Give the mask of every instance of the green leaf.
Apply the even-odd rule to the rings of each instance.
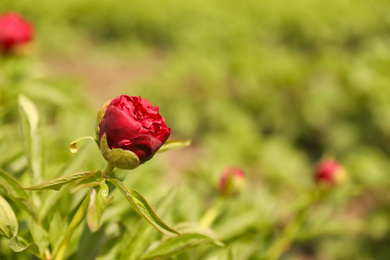
[[[131,205],[136,211],[139,214],[143,217],[157,229],[163,233],[172,236],[180,236],[179,232],[170,227],[161,220],[156,214],[148,203],[145,198],[136,191],[130,188],[127,188],[123,183],[116,179],[109,179],[110,182],[114,184],[130,203]]]
[[[72,193],[74,193],[84,188],[89,187],[97,186],[101,185],[101,184],[104,179],[103,175],[101,171],[97,171],[99,172],[91,172],[91,174],[85,176],[78,180],[70,187],[69,191]]]
[[[169,140],[165,142],[157,152],[164,152],[170,150],[182,148],[186,147],[190,145],[192,141],[193,140],[189,139],[184,141],[179,141]]]
[[[19,105],[22,113],[26,115],[29,124],[30,132],[32,133],[36,133],[38,129],[39,118],[39,114],[37,109],[33,102],[26,97],[20,94],[19,99]]]
[[[51,189],[53,190],[57,190],[57,191],[61,189],[61,187],[69,183],[82,178],[91,174],[92,173],[96,174],[97,173],[101,171],[92,172],[90,171],[84,171],[82,172],[71,173],[60,177],[56,178],[41,184],[23,189],[28,190],[47,190]]]
[[[109,191],[108,185],[107,185],[105,181],[103,181],[100,186],[98,192],[96,192],[96,189],[92,189],[91,192],[89,205],[86,218],[87,220],[88,225],[90,228],[92,232],[96,232],[101,226],[101,219],[105,209],[109,201],[107,199]]]
[[[204,234],[196,233],[186,233],[188,234],[183,234],[179,237],[169,239],[163,242],[156,247],[152,249],[145,254],[142,259],[154,259],[157,257],[171,257],[201,245],[208,244],[213,244],[217,246],[223,246],[225,245],[221,242]]]
[[[0,234],[8,238],[10,238],[17,235],[18,231],[18,223],[17,219],[13,210],[6,200],[5,201],[4,197],[0,196]]]
[[[125,243],[123,248],[121,250],[121,255],[119,259],[124,260],[139,260],[146,250],[150,243],[156,235],[157,230],[155,230],[153,226],[149,225],[149,223],[142,221],[137,227],[137,231],[132,238],[128,241],[122,241]],[[173,201],[176,195],[177,189],[172,189],[160,199],[156,206],[159,210],[160,217],[163,217],[169,212],[173,204]]]
[[[63,220],[59,211],[56,211],[50,220],[49,225],[49,234],[50,234],[49,238],[52,251],[53,252],[57,252],[59,246],[65,235],[66,229],[67,231],[67,224]]]
[[[19,106],[21,126],[22,130],[26,153],[29,165],[32,175],[32,183],[34,184],[41,181],[41,175],[43,167],[43,146],[42,137],[38,131],[39,118],[39,114],[37,109],[33,102],[21,94],[19,97]]]
[[[87,195],[81,204],[78,208],[71,221],[68,227],[66,232],[61,241],[57,250],[52,252],[55,257],[53,258],[56,260],[60,260],[64,259],[64,257],[66,250],[73,235],[73,234],[83,219],[85,215],[88,208],[90,197],[89,193],[87,193]]]
[[[20,185],[18,181],[12,176],[5,172],[0,169],[0,188],[2,187],[4,191],[13,202],[19,207],[21,207],[25,209],[36,220],[38,219],[38,215],[36,207],[34,205],[30,200],[28,194],[24,190],[20,188]]]
[[[44,255],[47,248],[48,248],[49,244],[49,235],[47,231],[41,226],[34,221],[32,221],[30,225],[30,231],[33,238],[34,242],[37,246],[39,250],[40,255]]]
[[[8,245],[14,252],[21,252],[26,250],[29,252],[42,259],[42,257],[40,257],[39,252],[37,246],[33,243],[28,243],[25,239],[14,236],[14,237],[11,238]]]
[[[94,143],[97,143],[96,139],[90,136],[84,136],[86,137],[82,137],[72,142],[69,146],[70,151],[73,153],[77,153],[78,151],[77,146],[76,146],[79,141],[87,139],[91,139],[92,140],[96,142]]]

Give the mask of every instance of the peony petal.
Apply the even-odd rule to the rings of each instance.
[[[121,95],[110,102],[100,123],[100,127],[99,140],[106,132],[108,146],[112,149],[117,148],[131,151],[136,154],[142,163],[152,158],[156,152],[169,137],[171,129],[166,126],[165,121],[158,112],[158,107],[153,107],[148,100],[137,97]]]

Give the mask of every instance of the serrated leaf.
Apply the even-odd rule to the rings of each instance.
[[[22,189],[29,190],[47,190],[51,189],[53,190],[57,190],[57,191],[61,189],[61,187],[69,183],[80,179],[86,176],[91,175],[91,173],[97,173],[101,171],[92,172],[90,171],[83,171],[85,172],[80,172],[72,173],[56,178],[38,185],[30,187],[24,188]]]
[[[30,200],[28,195],[24,190],[20,188],[20,184],[17,180],[7,173],[1,170],[0,171],[0,188],[2,187],[4,189],[4,193],[6,193],[11,200],[19,207],[23,207],[30,215],[34,217],[35,221],[36,220],[38,219],[38,215],[37,210],[33,203]]]
[[[43,147],[42,136],[38,133],[39,115],[38,111],[36,107],[33,102],[26,97],[20,94],[19,99],[19,106],[21,126],[22,130],[24,143],[29,166],[31,171],[32,177],[32,183],[34,184],[41,181],[41,175],[43,167]]]
[[[223,246],[225,245],[221,242],[204,234],[194,233],[186,233],[188,234],[183,234],[179,237],[173,238],[167,239],[169,240],[164,241],[156,247],[152,249],[141,258],[145,260],[150,259],[154,259],[157,257],[161,257],[165,258],[174,256],[201,245],[208,244],[213,244],[217,246]]]
[[[159,152],[164,152],[170,150],[182,148],[186,147],[190,145],[192,141],[193,140],[189,139],[184,141],[179,141],[169,140],[164,143],[160,148],[158,151]]]
[[[70,148],[71,153],[76,153],[78,152],[77,145],[78,142],[86,139],[90,139],[94,141],[96,143],[97,143],[96,139],[90,136],[84,136],[86,137],[82,137],[74,141],[69,145],[69,150]]]
[[[95,188],[91,190],[90,199],[89,205],[86,218],[89,227],[92,232],[96,232],[101,226],[101,219],[105,209],[109,201],[107,199],[109,191],[108,185],[107,185],[105,181],[101,183],[101,184],[97,193]]]
[[[122,194],[130,203],[130,204],[136,211],[139,214],[143,217],[157,229],[161,232],[168,235],[173,236],[180,236],[179,232],[170,227],[160,219],[148,203],[145,198],[136,191],[130,188],[126,187],[123,183],[116,179],[109,179],[109,181],[115,185]]]
[[[8,238],[10,238],[17,235],[18,231],[18,223],[17,219],[13,210],[6,200],[5,201],[4,197],[0,196],[0,234]]]
[[[39,252],[37,246],[33,243],[29,243],[22,238],[19,238],[15,236],[11,238],[8,244],[11,249],[15,252],[21,252],[26,250],[31,253],[38,257],[39,257]]]

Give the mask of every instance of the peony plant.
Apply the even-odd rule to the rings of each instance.
[[[70,190],[76,192],[85,188],[90,189],[78,207],[66,231],[54,248],[50,248],[43,238],[30,243],[18,234],[18,221],[12,208],[4,198],[0,195],[0,235],[8,237],[10,248],[16,252],[27,251],[41,259],[51,259],[60,260],[65,258],[66,252],[74,232],[85,217],[88,225],[92,232],[98,231],[102,224],[101,219],[106,208],[113,197],[109,197],[109,184],[115,186],[138,214],[159,231],[174,238],[168,242],[180,246],[184,244],[204,243],[205,239],[215,244],[214,240],[206,235],[189,233],[185,234],[184,238],[179,237],[180,233],[165,223],[156,213],[144,197],[138,192],[111,176],[115,168],[126,169],[133,169],[148,161],[158,152],[188,146],[191,141],[167,141],[172,130],[165,125],[165,120],[159,113],[158,108],[151,105],[148,100],[138,97],[122,95],[105,103],[98,113],[96,129],[96,139],[90,136],[81,138],[70,144],[70,151],[75,154],[78,150],[75,144],[84,139],[91,139],[95,141],[107,163],[104,170],[75,172],[26,188],[21,187],[18,181],[5,171],[0,170],[0,188],[4,188],[8,197],[30,213],[38,230],[32,231],[32,236],[48,236],[45,230],[39,224],[40,218],[39,213],[26,191],[59,190],[66,184],[73,183]],[[35,149],[34,143],[30,143],[37,133],[38,114],[34,103],[24,96],[20,96],[19,100],[22,126],[22,130],[26,131],[28,150]],[[149,252],[146,256],[158,254],[167,247],[163,244],[162,249],[158,248]],[[39,167],[32,159],[30,163],[32,172],[39,172]]]

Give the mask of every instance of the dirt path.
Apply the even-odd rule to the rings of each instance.
[[[132,57],[128,54],[122,55],[115,53],[100,52],[99,49],[94,49],[88,48],[88,50],[79,50],[64,54],[52,54],[44,56],[44,62],[50,74],[56,77],[74,78],[81,81],[82,85],[86,87],[90,100],[93,105],[99,105],[105,102],[107,99],[125,92],[129,94],[129,88],[144,81],[148,81],[157,75],[164,64],[164,58],[156,53],[149,53],[137,58]]]

